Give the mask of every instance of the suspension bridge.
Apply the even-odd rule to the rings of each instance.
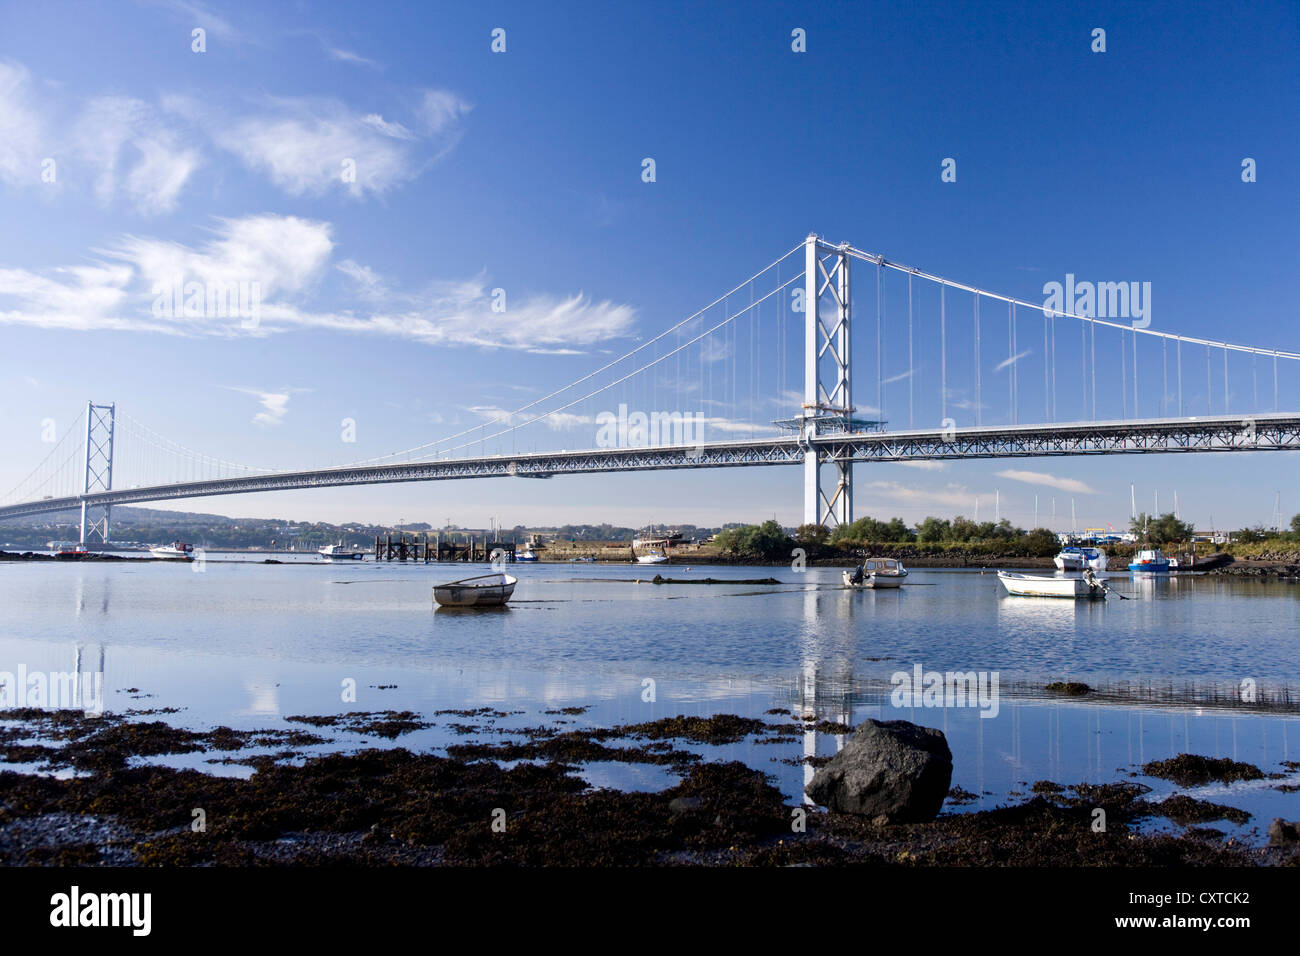
[[[386,456],[313,469],[255,467],[208,455],[171,441],[110,404],[89,403],[45,457],[0,505],[0,520],[80,508],[82,544],[108,540],[111,507],[155,501],[334,486],[497,477],[545,479],[563,475],[790,464],[804,467],[804,523],[835,525],[853,521],[853,464],[979,458],[1300,450],[1300,410],[1300,381],[1281,375],[1300,361],[1300,353],[1159,331],[1143,321],[1126,320],[1127,283],[1098,283],[1088,309],[1071,302],[1033,303],[919,270],[854,247],[810,237],[697,312],[570,383],[515,409],[478,409],[484,423]],[[865,364],[874,396],[856,405],[852,386]],[[867,277],[865,293],[855,283],[854,267]]]

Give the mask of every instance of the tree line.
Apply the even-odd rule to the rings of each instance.
[[[844,551],[875,545],[884,546],[926,545],[937,546],[976,546],[983,549],[1000,548],[1015,554],[1053,555],[1059,547],[1058,535],[1046,528],[1025,529],[1014,526],[1008,520],[976,522],[961,516],[951,519],[928,516],[913,527],[898,516],[885,521],[868,516],[830,530],[814,523],[799,526],[792,536],[773,519],[757,524],[726,527],[714,540],[719,550],[730,555],[775,560],[789,558],[792,549],[799,546],[815,552],[829,549]],[[1151,515],[1143,513],[1131,520],[1129,530],[1136,538],[1136,546],[1159,547],[1191,543],[1195,527],[1170,513]],[[1300,544],[1300,515],[1294,516],[1287,532],[1270,531],[1260,527],[1234,532],[1234,541],[1283,540]]]

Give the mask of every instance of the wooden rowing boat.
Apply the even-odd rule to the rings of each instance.
[[[440,605],[446,607],[498,607],[506,604],[510,598],[517,582],[515,577],[502,573],[493,573],[434,586],[433,591],[434,600]]]
[[[1003,571],[998,571],[998,578],[1011,595],[1076,599],[1105,598],[1107,587],[1090,573],[1080,577],[1051,577]]]

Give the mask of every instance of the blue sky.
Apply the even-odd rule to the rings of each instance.
[[[1153,330],[1298,351],[1300,22],[1293,4],[1091,4],[1073,11],[1029,4],[206,4],[175,2],[9,5],[0,12],[0,356],[0,485],[10,489],[48,452],[43,423],[70,424],[86,399],[108,402],[166,437],[218,457],[268,467],[320,466],[376,457],[484,425],[638,346],[793,248],[810,231],[976,286],[1042,303],[1046,281],[1149,281]],[[1141,509],[1173,504],[1198,525],[1269,522],[1277,490],[1287,515],[1300,510],[1292,457],[1281,454],[858,466],[858,514],[921,516],[979,512],[1031,524],[1034,498],[1066,528],[1073,497],[1080,525],[1124,521],[1133,482]],[[571,479],[381,486],[176,503],[171,507],[301,519],[534,523],[800,519],[799,469],[746,469]],[[528,426],[512,447],[590,447],[595,413],[618,407],[707,411],[713,439],[796,412],[785,392],[800,387],[798,326],[772,302],[733,338],[642,386],[619,387],[572,409],[571,428]],[[910,371],[917,427],[940,424],[934,291],[918,292],[914,360],[906,356],[906,287],[893,277],[886,284],[885,406],[892,426],[906,425]],[[1017,318],[1018,349],[1009,348],[1006,310],[982,303],[984,421],[1010,420],[1009,357],[1020,375],[1020,422],[1042,412],[1042,316]],[[263,294],[256,328],[226,316],[156,316],[154,286],[174,274],[221,281],[255,278]],[[855,269],[855,399],[865,410],[877,405],[874,273]],[[1092,414],[1078,392],[1077,325],[1058,329],[1058,416]],[[952,322],[949,414],[971,409],[971,327]],[[1227,400],[1231,413],[1271,410],[1271,381],[1234,357]],[[1098,337],[1098,417],[1121,417],[1119,339]],[[1204,378],[1205,352],[1186,354],[1188,413],[1220,409],[1222,378]],[[1140,414],[1161,411],[1159,348],[1142,337]],[[1282,408],[1300,408],[1300,368],[1282,367]],[[941,160],[956,159],[957,182],[941,182]],[[792,29],[806,30],[807,53],[791,50]],[[1243,158],[1256,160],[1257,182],[1242,182]],[[1106,52],[1091,51],[1095,27],[1106,29]],[[493,29],[505,29],[506,52],[491,51]],[[355,420],[355,442],[342,442],[342,420]],[[192,29],[203,28],[207,50],[194,53]],[[642,181],[644,158],[655,159],[655,182]],[[492,311],[493,289],[505,290],[505,311]],[[969,316],[970,297],[948,307]]]

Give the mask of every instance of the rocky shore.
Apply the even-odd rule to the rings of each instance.
[[[1300,552],[1264,552],[1257,556],[1237,558],[1229,557],[1213,569],[1213,573],[1235,576],[1293,578],[1300,577]]]
[[[937,731],[906,732],[933,755],[918,772],[925,785],[889,789],[923,809],[890,815],[855,803],[853,813],[789,804],[764,774],[741,763],[711,761],[696,750],[754,737],[763,742],[794,738],[808,729],[839,734],[853,729],[770,710],[765,720],[735,716],[679,717],[610,728],[567,730],[561,720],[525,730],[497,730],[487,741],[448,746],[445,756],[386,746],[306,756],[327,731],[392,741],[431,722],[409,711],[290,717],[291,730],[184,730],[157,719],[157,712],[87,717],[75,712],[25,709],[0,713],[0,757],[31,770],[77,770],[76,777],[0,771],[0,862],[9,865],[519,865],[528,866],[827,865],[860,864],[898,866],[1299,865],[1295,825],[1279,820],[1268,846],[1250,846],[1211,826],[1217,820],[1242,823],[1242,811],[1180,795],[1157,803],[1145,799],[1151,788],[1135,780],[1101,785],[1037,781],[1021,801],[980,812],[958,812],[976,796],[948,786]],[[656,793],[593,789],[575,773],[577,765],[593,761],[659,764],[680,776],[677,785]],[[1142,768],[1145,775],[1187,780],[1263,778],[1266,771],[1243,764],[1188,755]],[[208,762],[246,765],[254,771],[245,779],[143,764],[134,759],[184,753],[210,754]],[[503,712],[483,709],[435,714],[465,735],[492,733]],[[1141,832],[1140,824],[1158,816],[1183,827],[1181,834]],[[802,758],[840,780],[827,764],[856,758]],[[577,715],[586,708],[565,708],[556,717]],[[907,756],[894,763],[907,775]]]
[[[116,561],[131,560],[128,556],[112,553],[88,552],[71,556],[62,557],[48,552],[34,552],[30,551],[18,552],[10,552],[0,551],[0,562],[29,561],[64,561],[68,560],[81,561]]]

